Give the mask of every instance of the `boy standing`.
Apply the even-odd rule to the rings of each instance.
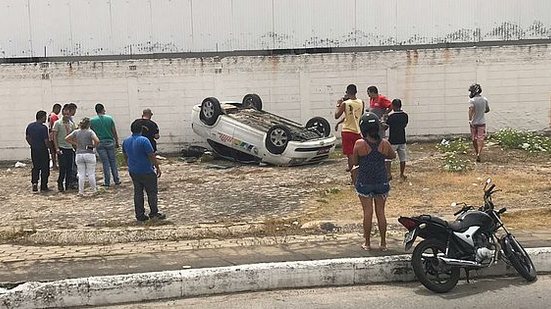
[[[407,177],[404,173],[407,159],[407,155],[406,138],[405,129],[408,123],[408,115],[401,108],[402,104],[400,99],[394,99],[391,104],[393,111],[389,115],[386,122],[389,128],[389,141],[393,149],[397,152],[400,163],[400,178],[404,181]],[[391,179],[390,161],[386,161],[388,162],[388,167],[389,179]]]

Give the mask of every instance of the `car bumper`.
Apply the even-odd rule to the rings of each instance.
[[[276,165],[285,166],[292,166],[317,163],[328,158],[330,154],[335,149],[336,137],[331,136],[326,138],[302,142],[291,141],[284,152],[280,155],[266,154],[263,158],[264,162]]]

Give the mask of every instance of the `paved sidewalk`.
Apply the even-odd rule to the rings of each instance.
[[[360,248],[362,239],[360,234],[346,234],[255,238],[251,237],[225,240],[209,239],[178,241],[155,241],[106,245],[66,246],[29,246],[0,244],[0,285],[9,286],[10,284],[31,281],[46,281],[93,276],[125,274],[194,268],[216,267],[271,262],[330,259],[336,258],[378,256],[384,255],[403,254],[402,232],[390,232],[388,243],[389,250],[385,252],[377,250],[365,251]],[[514,232],[525,247],[551,247],[551,231],[539,232]],[[375,245],[378,237],[373,237]]]

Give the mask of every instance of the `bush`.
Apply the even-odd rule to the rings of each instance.
[[[459,172],[467,170],[469,167],[470,161],[459,156],[461,154],[466,154],[470,146],[468,142],[463,138],[458,138],[454,140],[448,140],[444,139],[436,146],[439,151],[444,154],[444,161],[442,165],[442,168],[447,171],[454,172]]]
[[[469,144],[463,137],[461,137],[454,140],[450,140],[442,139],[442,141],[436,146],[438,150],[442,153],[461,153],[466,154],[469,149],[470,145]]]
[[[551,152],[551,139],[546,136],[532,132],[522,131],[510,128],[500,129],[497,133],[492,134],[491,139],[496,142],[500,145],[505,148],[516,149],[520,149],[525,150],[532,153],[539,152]]]

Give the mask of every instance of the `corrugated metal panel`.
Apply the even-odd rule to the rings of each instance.
[[[202,0],[198,1],[192,1],[193,34],[193,51],[221,51],[232,50],[232,36],[231,38],[232,28],[231,1],[209,0]]]
[[[273,27],[273,11],[271,7],[273,1],[243,0],[233,0],[232,3],[231,15],[232,31],[231,35],[233,39],[235,49],[253,50],[264,49],[273,49],[273,43],[272,35]]]
[[[29,7],[26,1],[14,0],[6,0],[1,2],[0,3],[0,29],[3,29],[0,32],[0,57],[28,57],[32,56],[32,37],[30,36]]]
[[[155,1],[152,7],[152,40],[155,45],[154,50],[159,53],[174,52],[188,52],[193,50],[192,41],[192,29],[191,6],[191,1]],[[179,13],[173,18],[166,18],[176,13]]]
[[[381,46],[507,40],[551,38],[551,0],[390,0],[386,1],[372,0],[102,0],[0,0],[0,25],[9,30],[0,32],[0,57],[61,56],[95,55],[248,50],[319,47]]]

